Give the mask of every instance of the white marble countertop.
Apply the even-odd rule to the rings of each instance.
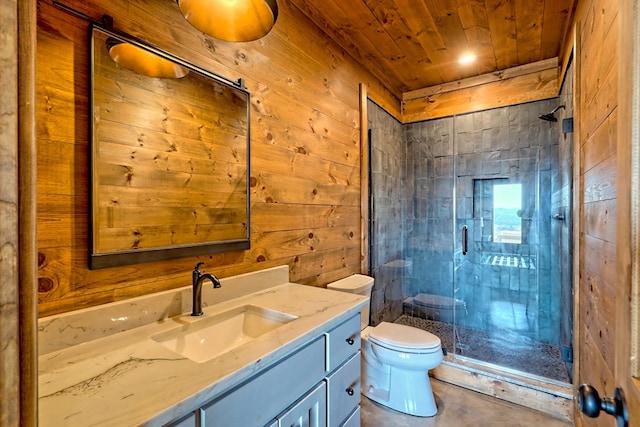
[[[211,304],[219,290],[203,289],[204,317],[198,318],[189,317],[191,287],[68,314],[41,319],[39,325],[42,353],[39,358],[39,426],[161,425],[188,413],[291,352],[359,311],[368,298],[288,282],[287,266],[263,271],[273,277],[261,280],[258,272],[242,275],[241,280],[223,279],[222,302]],[[252,304],[296,316],[294,320],[210,361],[199,363],[173,352],[151,339],[152,335],[180,326],[186,322],[197,321],[245,304]],[[145,314],[145,320],[132,320],[131,309]],[[188,313],[172,317],[176,300],[180,302],[177,309]],[[121,331],[111,326],[123,323],[133,326]],[[110,325],[101,325],[101,318],[108,318]],[[172,309],[152,308],[159,303]]]

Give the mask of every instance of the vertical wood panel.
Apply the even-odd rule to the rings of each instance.
[[[617,59],[618,45],[618,3],[604,0],[593,0],[580,3],[576,12],[576,20],[580,22],[578,61],[579,67],[579,78],[576,85],[578,93],[578,137],[576,147],[580,161],[576,168],[578,175],[574,187],[580,199],[577,229],[580,239],[578,243],[579,260],[577,266],[579,273],[577,318],[578,376],[574,384],[590,383],[603,393],[610,394],[615,384],[614,376],[617,347],[615,340],[616,332],[616,301],[617,295],[615,267],[617,262],[616,247],[617,210],[618,194],[617,188],[618,172],[615,143],[617,139],[618,73]],[[578,414],[578,423],[585,426],[605,426],[611,422],[602,418],[590,419]]]
[[[638,49],[640,42],[640,17],[637,0],[621,0],[620,5],[620,40],[620,88],[626,88],[630,90],[621,90],[619,104],[620,114],[620,128],[618,140],[619,206],[620,217],[617,233],[618,262],[616,271],[617,285],[617,298],[616,317],[617,331],[616,340],[618,347],[616,365],[616,383],[624,389],[629,412],[630,425],[636,424],[640,418],[640,193],[640,111],[638,84],[638,77],[640,73],[640,53]]]
[[[577,391],[579,382],[580,372],[582,364],[584,336],[582,324],[582,311],[579,302],[582,297],[582,290],[580,278],[582,247],[580,240],[582,224],[583,201],[582,189],[582,174],[581,137],[580,126],[575,126],[573,142],[573,171],[572,182],[573,186],[572,215],[572,224],[573,232],[572,245],[573,253],[572,262],[573,270],[572,275],[573,295],[573,324],[574,368],[573,372],[574,396]],[[574,122],[579,123],[581,119],[581,89],[580,85],[582,65],[581,28],[581,21],[576,19],[571,36],[573,51],[573,100]],[[574,421],[576,425],[582,425],[580,416],[578,414],[578,407],[574,403]]]
[[[361,260],[360,271],[364,274],[372,274],[368,271],[369,265],[369,244],[370,240],[369,231],[369,209],[370,187],[370,170],[369,166],[370,162],[370,152],[368,132],[367,90],[364,85],[360,85],[360,134],[361,148],[360,157],[361,161],[360,168],[361,174],[360,178],[361,184],[361,197],[360,201],[361,205]]]

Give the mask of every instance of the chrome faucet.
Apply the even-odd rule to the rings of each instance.
[[[204,280],[209,279],[212,283],[214,288],[220,288],[221,284],[219,280],[212,274],[206,273],[202,273],[199,268],[205,262],[200,262],[196,264],[196,265],[192,273],[193,301],[193,306],[191,316],[199,316],[203,315],[202,306],[202,284]]]

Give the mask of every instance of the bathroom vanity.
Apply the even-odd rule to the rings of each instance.
[[[285,426],[297,425],[320,426],[359,426],[360,376],[360,342],[359,319],[357,315],[311,341],[276,363],[227,393],[205,404],[171,426],[247,426],[254,425]]]
[[[44,426],[103,425],[240,426],[360,426],[360,308],[368,302],[366,298],[288,282],[288,267],[284,266],[221,280],[222,289],[203,288],[204,317],[190,317],[191,287],[183,288],[90,309],[44,318],[39,321],[40,344],[39,425]],[[201,341],[210,345],[197,349]],[[206,338],[190,340],[195,336]]]

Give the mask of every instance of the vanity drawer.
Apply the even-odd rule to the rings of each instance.
[[[333,427],[338,427],[359,404],[361,399],[360,364],[361,358],[359,351],[333,373],[327,377],[328,393],[328,426]]]
[[[327,371],[331,372],[343,363],[351,355],[360,350],[360,315],[358,314],[351,318],[327,333]]]
[[[290,405],[292,401],[306,393],[322,380],[325,374],[324,370],[325,338],[320,337],[281,362],[243,384],[224,396],[214,401],[204,408],[205,426],[259,426],[264,425],[275,418],[282,410]]]

